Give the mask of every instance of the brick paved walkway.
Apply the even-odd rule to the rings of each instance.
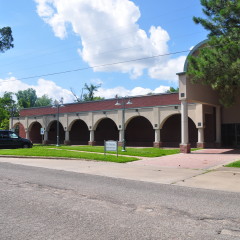
[[[159,157],[148,159],[141,160],[129,163],[127,164],[140,165],[146,165],[162,167],[179,168],[203,169],[208,169],[215,168],[234,161],[240,160],[240,151],[231,149],[203,149],[201,150],[195,151],[189,154],[176,154],[167,156]]]

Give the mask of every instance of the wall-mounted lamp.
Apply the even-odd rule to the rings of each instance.
[[[138,112],[140,110],[136,109],[135,108],[135,112]]]
[[[174,106],[174,109],[178,109],[178,106]]]

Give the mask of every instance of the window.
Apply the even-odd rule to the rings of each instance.
[[[9,137],[15,139],[19,137],[14,133],[10,133],[9,135],[11,136]]]

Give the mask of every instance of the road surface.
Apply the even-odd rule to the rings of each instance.
[[[236,193],[198,189],[171,185],[149,183],[140,181],[135,181],[84,174],[4,163],[0,163],[0,240],[7,240],[54,240],[70,239],[75,240],[95,239],[100,240],[114,240],[118,239],[131,240],[150,240],[154,239],[161,240],[169,239],[173,240],[202,239],[206,240],[223,239],[240,239],[240,194]]]

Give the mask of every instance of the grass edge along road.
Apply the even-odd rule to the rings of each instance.
[[[120,163],[124,163],[139,160],[138,158],[134,157],[121,156],[117,157],[116,155],[107,155],[95,153],[82,152],[74,151],[70,151],[62,149],[60,150],[56,149],[52,149],[47,146],[44,147],[40,146],[34,146],[33,148],[13,149],[0,149],[0,155],[8,156],[23,156],[44,157],[52,157],[82,159],[93,160],[104,161]]]
[[[57,147],[52,145],[48,146],[36,145],[31,149],[0,149],[0,155],[19,156],[25,156],[48,157],[73,158],[80,159],[84,159],[104,161],[123,163],[139,160],[140,159],[135,157],[156,157],[169,155],[179,153],[179,149],[170,149],[148,148],[127,148],[127,152],[122,152],[119,147],[119,157],[116,156],[115,152],[108,152],[106,156],[103,155],[104,151],[104,146],[63,146]],[[127,155],[129,156],[122,156]]]
[[[227,165],[224,166],[226,167],[231,167],[240,168],[240,160],[238,161],[236,161],[231,163]]]
[[[147,148],[141,148],[127,147],[125,152],[121,151],[121,147],[119,147],[119,151],[118,154],[120,155],[124,155],[142,157],[158,157],[180,153],[180,150],[178,149],[166,149],[149,147]],[[61,146],[56,148],[62,149],[72,150],[89,152],[102,153],[104,153],[104,147],[102,146],[90,146],[86,145],[78,146],[74,145],[76,146]],[[53,148],[55,148],[57,147],[52,145],[47,147]],[[115,152],[107,152],[112,154]]]

